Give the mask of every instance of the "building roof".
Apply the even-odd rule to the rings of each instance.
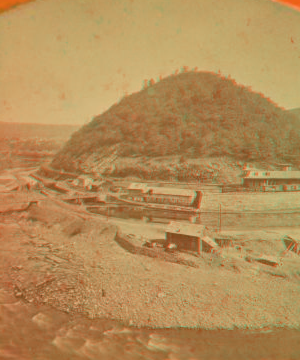
[[[98,194],[97,197],[98,201],[106,201],[107,199],[107,194]]]
[[[131,183],[128,187],[127,189],[130,190],[139,190],[143,192],[148,188],[147,184],[141,183]]]
[[[202,237],[204,234],[205,229],[206,229],[204,225],[188,224],[182,223],[175,221],[171,221],[167,227],[165,231],[167,233],[172,233],[185,235],[189,236]]]
[[[194,197],[196,196],[196,192],[194,190],[184,189],[175,188],[169,187],[149,187],[148,189],[152,191],[152,194],[157,195],[172,195],[188,197]]]
[[[300,171],[249,171],[242,177],[245,179],[300,179]]]
[[[216,248],[220,246],[213,240],[213,239],[208,236],[205,236],[201,239],[205,242],[211,246],[211,247]]]

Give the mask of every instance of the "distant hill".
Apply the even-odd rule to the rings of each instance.
[[[300,107],[298,108],[297,108],[289,110],[289,113],[295,116],[300,119]]]
[[[0,122],[0,139],[3,138],[9,139],[18,138],[23,140],[26,139],[36,138],[54,140],[58,142],[62,142],[67,141],[70,137],[72,133],[78,130],[79,126],[63,125],[34,124],[20,123],[16,123]]]
[[[170,76],[156,83],[152,80],[139,92],[126,97],[76,132],[54,159],[51,166],[71,171],[88,172],[96,169],[99,162],[103,162],[103,157],[110,157],[111,173],[117,175],[129,158],[131,173],[136,175],[137,168],[146,161],[155,160],[157,166],[163,158],[165,164],[178,155],[182,163],[189,158],[194,161],[201,159],[214,159],[218,157],[225,157],[236,162],[241,161],[274,164],[285,159],[285,155],[292,154],[299,155],[300,128],[295,117],[263,96],[246,87],[239,85],[233,80],[213,73],[186,71],[177,75]]]

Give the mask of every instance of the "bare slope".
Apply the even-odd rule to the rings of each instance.
[[[208,158],[224,156],[237,160],[256,161],[266,161],[271,164],[283,159],[288,154],[298,155],[299,132],[293,115],[275,105],[267,98],[243,86],[237,85],[235,81],[212,73],[191,71],[168,77],[157,83],[151,82],[141,91],[122,99],[119,104],[114,105],[106,112],[96,117],[88,124],[75,133],[55,158],[52,165],[59,169],[89,172],[107,156],[112,157],[110,161],[117,167],[122,164],[122,159],[136,157],[152,158],[180,156],[186,158]],[[112,171],[118,172],[115,167]]]
[[[299,257],[296,253],[284,255],[285,248],[278,233],[255,232],[231,233],[226,234],[233,242],[234,247],[221,249],[221,256],[204,253],[199,257],[182,253],[178,254],[196,263],[197,267],[186,266],[181,264],[164,261],[162,257],[155,258],[131,253],[127,251],[115,241],[117,227],[103,219],[98,219],[66,210],[49,199],[45,199],[25,212],[2,216],[0,220],[0,255],[1,283],[19,298],[38,305],[46,304],[74,315],[78,313],[87,314],[90,318],[105,317],[114,319],[137,326],[158,327],[181,327],[215,329],[282,327],[299,327],[300,322],[299,301]],[[149,239],[157,239],[158,235],[150,224],[141,226],[137,223],[129,229],[132,235],[141,232]],[[253,261],[262,254],[276,256],[282,263],[281,267],[275,268]],[[160,237],[164,237],[162,229]]]

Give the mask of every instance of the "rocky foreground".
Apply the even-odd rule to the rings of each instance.
[[[116,242],[116,235],[125,236],[117,227],[106,220],[97,216],[79,215],[64,209],[50,200],[45,200],[33,205],[25,211],[2,216],[0,220],[1,261],[2,283],[20,299],[37,304],[47,304],[69,313],[85,313],[89,318],[106,317],[118,320],[131,325],[153,327],[180,327],[214,329],[253,328],[280,327],[299,328],[300,316],[299,257],[295,254],[284,255],[284,248],[280,240],[280,233],[257,232],[231,235],[236,248],[223,249],[219,255],[204,254],[199,257],[186,254],[179,255],[197,264],[192,266],[166,261],[160,257],[156,258],[130,253]],[[275,268],[248,260],[262,253],[280,256],[282,266]],[[143,238],[154,238],[158,236],[148,224],[137,223],[131,230],[132,236],[137,242],[141,238],[133,234],[143,234]]]

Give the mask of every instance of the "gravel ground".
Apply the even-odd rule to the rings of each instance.
[[[298,328],[300,323],[299,284],[299,256],[282,256],[283,249],[278,241],[280,234],[276,232],[232,232],[224,234],[233,238],[234,247],[222,250],[222,256],[206,254],[197,257],[187,254],[179,255],[197,262],[197,268],[182,265],[128,252],[114,240],[118,228],[133,235],[141,235],[150,239],[163,238],[162,228],[158,225],[144,224],[140,222],[119,222],[118,227],[110,221],[99,220],[95,217],[85,218],[79,217],[60,207],[49,200],[22,214],[16,214],[1,218],[2,223],[0,230],[2,279],[14,292],[16,296],[30,302],[44,303],[70,313],[83,312],[89,317],[109,317],[132,325],[154,327],[178,327],[216,329],[283,327]],[[244,260],[248,254],[252,258],[272,249],[272,255],[281,256],[283,266],[275,268],[262,264]],[[74,223],[77,227],[74,233]]]

